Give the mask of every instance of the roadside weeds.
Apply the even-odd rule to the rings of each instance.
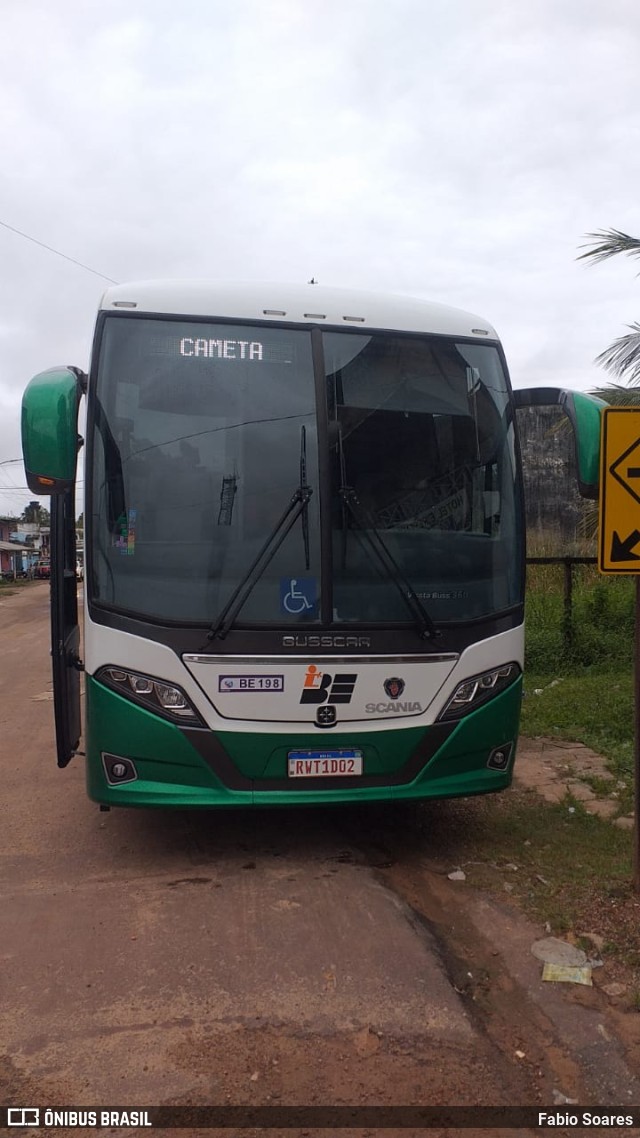
[[[586,952],[594,960],[593,983],[619,1010],[637,1014],[640,1010],[640,896],[633,890],[631,834],[634,816],[622,812],[616,777],[607,770],[606,760],[585,746],[546,738],[520,740],[514,785],[506,794],[482,801],[476,823],[468,828],[459,845],[459,862],[450,869],[463,871],[470,885],[513,901],[549,935],[553,935]]]

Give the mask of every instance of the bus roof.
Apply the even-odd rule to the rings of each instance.
[[[497,333],[484,318],[459,309],[407,296],[326,287],[310,283],[304,284],[201,280],[142,281],[114,286],[106,291],[101,302],[101,309],[215,318],[320,324],[343,327],[381,329],[460,336],[497,340]]]

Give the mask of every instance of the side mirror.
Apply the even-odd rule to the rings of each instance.
[[[597,499],[599,487],[601,412],[608,404],[599,398],[580,392],[557,388],[532,388],[513,391],[515,408],[558,405],[564,410],[572,426],[574,434],[579,493],[586,498]]]
[[[77,454],[81,442],[77,430],[79,401],[86,388],[86,376],[78,368],[58,367],[38,374],[28,384],[22,400],[22,446],[26,477],[29,489],[38,494],[60,494],[75,485]]]

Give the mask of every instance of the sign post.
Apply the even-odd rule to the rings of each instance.
[[[601,573],[635,575],[634,700],[634,810],[633,855],[634,889],[640,893],[640,408],[608,408],[602,413],[600,497],[600,526],[598,556],[598,567]]]

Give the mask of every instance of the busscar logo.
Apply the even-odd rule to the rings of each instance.
[[[405,688],[405,682],[402,678],[393,677],[385,680],[383,685],[385,693],[388,695],[391,700],[397,700],[402,694]]]
[[[315,665],[311,664],[307,668],[300,700],[300,704],[346,704],[350,703],[357,679],[357,674],[336,673],[333,677],[330,673],[324,673]]]
[[[344,635],[307,635],[296,634],[282,636],[282,646],[289,648],[330,648],[334,647],[347,648],[371,648],[371,637]]]

